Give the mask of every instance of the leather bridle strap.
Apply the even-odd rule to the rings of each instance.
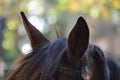
[[[63,67],[59,67],[58,66],[57,71],[61,74],[75,78],[81,79],[79,78],[81,78],[80,75],[80,71],[72,68],[66,67],[65,67],[61,66]],[[46,80],[54,80],[54,78],[50,77],[49,78],[48,75]]]
[[[64,74],[62,75],[72,76],[70,77],[80,78],[80,72],[81,71],[77,70],[71,68],[65,67],[59,67],[58,69],[59,73]]]

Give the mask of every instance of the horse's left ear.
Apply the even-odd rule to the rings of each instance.
[[[44,42],[49,42],[49,40],[45,37],[44,36],[41,32],[32,25],[27,19],[24,13],[25,12],[21,12],[21,14],[24,26],[27,34],[30,40],[32,48],[34,49],[38,47],[42,46],[42,44],[46,43]]]
[[[89,31],[86,21],[81,17],[80,17],[77,22],[73,29],[72,30],[68,38],[68,47],[67,54],[67,58],[69,62],[74,64],[75,63],[82,57],[87,49],[89,42]]]

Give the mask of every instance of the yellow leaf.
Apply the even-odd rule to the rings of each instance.
[[[104,19],[108,19],[109,17],[109,12],[105,7],[101,7],[101,14]]]
[[[120,0],[115,0],[112,4],[113,8],[118,9],[120,9]]]
[[[74,0],[70,0],[69,2],[68,0],[68,10],[75,13],[79,11],[79,7],[80,7],[78,2]]]

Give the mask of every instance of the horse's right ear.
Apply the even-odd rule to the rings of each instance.
[[[89,42],[89,29],[87,24],[83,17],[80,17],[77,21],[76,25],[74,27],[70,33],[69,37],[68,38],[68,44],[67,57],[69,62],[75,64],[84,54],[87,49]]]
[[[24,13],[25,12],[20,12],[22,17],[23,23],[27,34],[29,38],[31,43],[32,49],[34,49],[38,47],[42,46],[42,44],[46,43],[44,42],[49,42],[49,40],[45,37],[44,36],[41,32],[32,25],[27,19]]]

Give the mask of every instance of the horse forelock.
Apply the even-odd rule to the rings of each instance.
[[[58,65],[60,61],[60,59],[61,59],[63,54],[66,49],[66,39],[65,38],[61,38],[59,39],[58,39],[54,41],[50,44],[49,45],[48,50],[47,48],[47,52],[46,61],[45,59],[44,65],[41,72],[42,72],[41,75],[41,80],[44,80],[44,77],[48,77],[53,76],[53,75],[55,72]]]

